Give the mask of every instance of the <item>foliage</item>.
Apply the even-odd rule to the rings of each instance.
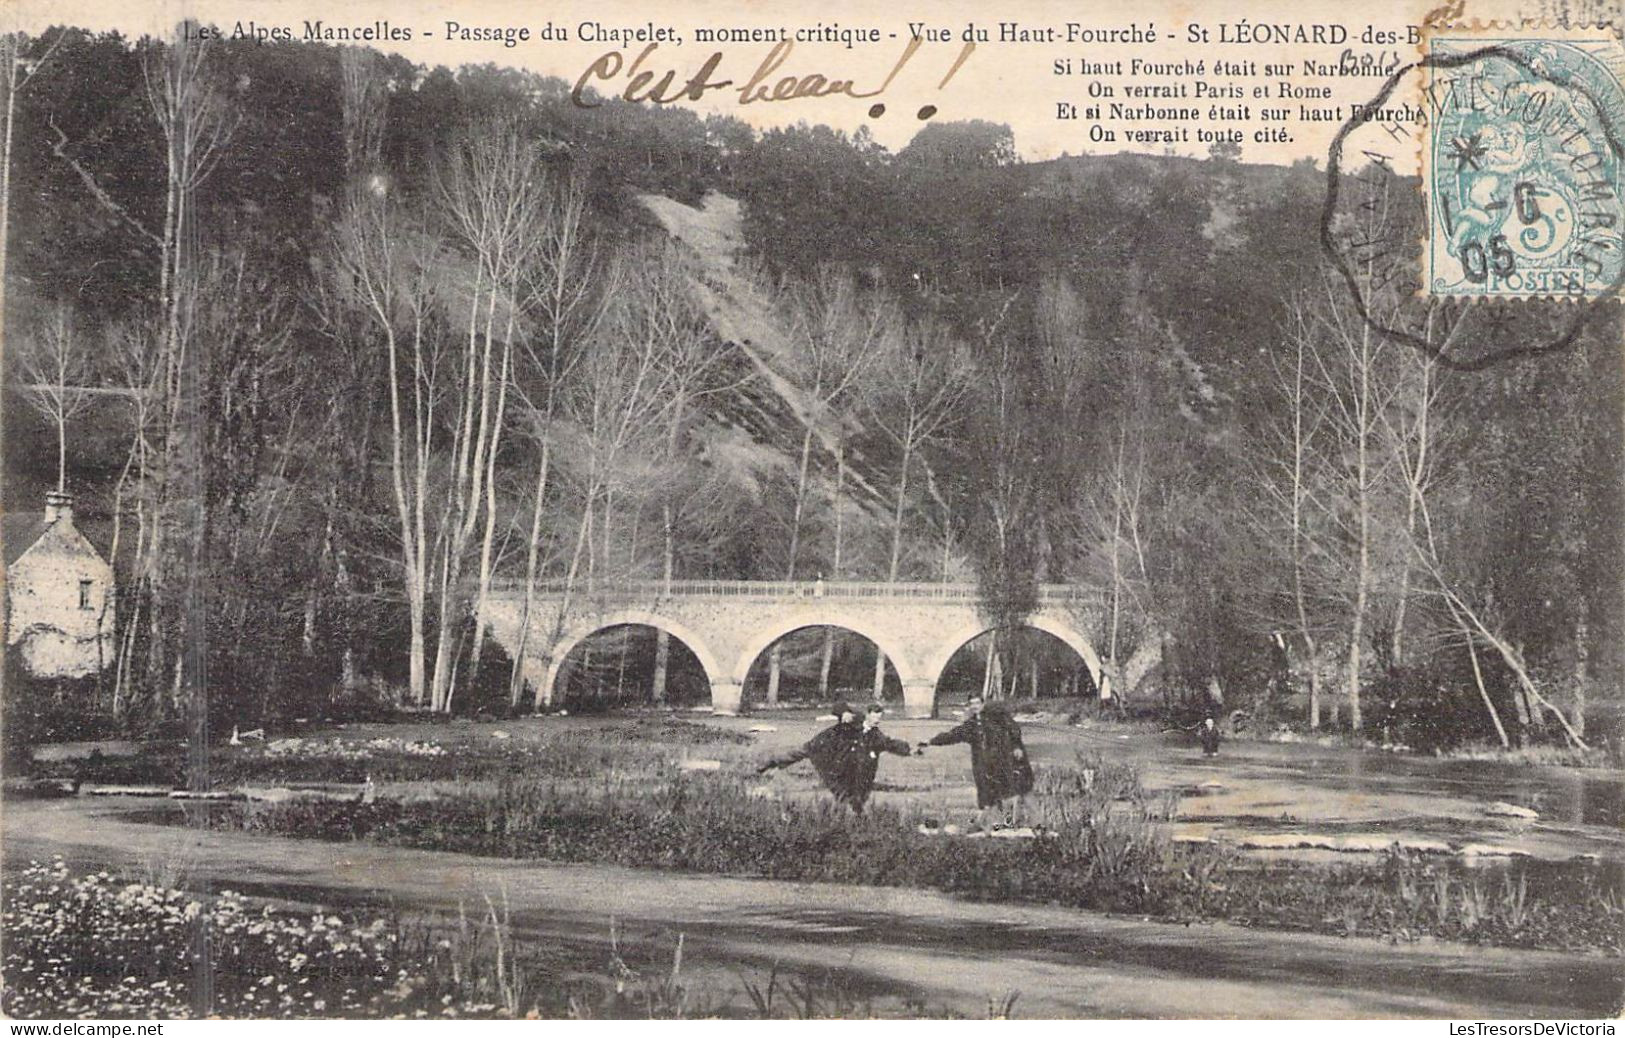
[[[1625,955],[1625,909],[1618,867],[1589,862],[1550,864],[1517,863],[1490,868],[1427,861],[1395,847],[1376,867],[1334,866],[1312,871],[1284,864],[1236,868],[1229,876],[1215,877],[1219,884],[1210,894],[1210,910],[1244,924],[1411,942],[1427,937],[1509,947],[1596,951],[1615,956]]]
[[[52,742],[83,741],[110,737],[118,732],[118,726],[114,720],[93,710],[98,690],[98,678],[94,676],[79,678],[39,678],[28,673],[21,664],[20,653],[6,653],[5,701],[0,706],[5,721],[0,730],[8,757],[20,757],[35,745]]]

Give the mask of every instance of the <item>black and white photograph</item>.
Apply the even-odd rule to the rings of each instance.
[[[392,4],[377,0],[12,0],[0,8],[0,507],[5,636],[0,708],[0,1014],[13,1021],[466,1020],[1253,1020],[1590,1021],[1569,1034],[1612,1035],[1625,1005],[1625,55],[1615,3],[1262,0],[894,5],[871,0]]]

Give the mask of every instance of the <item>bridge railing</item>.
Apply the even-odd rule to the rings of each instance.
[[[975,601],[981,597],[978,586],[971,583],[800,581],[688,580],[639,580],[575,584],[573,593],[583,598],[648,599],[666,597],[730,597],[781,600],[789,598],[817,598],[924,599]],[[1073,585],[1045,584],[1037,589],[1040,602],[1071,602],[1094,597],[1094,591]],[[535,594],[545,597],[563,596],[571,587],[563,580],[545,580],[534,583]],[[514,578],[499,578],[492,581],[493,590],[523,594],[525,581]]]

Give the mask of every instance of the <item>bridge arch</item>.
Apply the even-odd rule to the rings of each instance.
[[[856,634],[874,643],[889,661],[905,687],[918,678],[910,665],[901,639],[877,628],[870,618],[849,614],[838,608],[805,612],[798,611],[793,617],[779,619],[761,629],[747,641],[729,680],[743,685],[755,660],[779,639],[798,630],[810,627],[834,627]]]
[[[652,615],[645,611],[631,609],[595,616],[570,628],[553,646],[545,679],[546,701],[550,705],[557,701],[557,683],[565,662],[573,650],[585,640],[602,631],[621,626],[646,626],[665,633],[688,647],[700,664],[714,696],[717,682],[725,678],[726,672],[720,668],[716,657],[706,642],[687,625],[663,615]]]
[[[1076,652],[1083,662],[1097,688],[1101,687],[1102,671],[1100,659],[1089,641],[1072,625],[1052,615],[1037,613],[1026,618],[1021,625],[1041,631],[1054,637]],[[994,629],[979,618],[974,622],[961,626],[940,643],[941,648],[932,658],[932,664],[926,674],[934,690],[938,684],[949,662],[958,651],[970,642]]]

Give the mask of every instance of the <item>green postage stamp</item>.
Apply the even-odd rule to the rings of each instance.
[[[1575,299],[1617,295],[1625,279],[1625,157],[1621,150],[1625,132],[1625,50],[1610,32],[1531,29],[1501,31],[1476,28],[1441,31],[1428,39],[1423,88],[1429,126],[1423,161],[1429,220],[1424,243],[1427,293],[1437,296]]]

